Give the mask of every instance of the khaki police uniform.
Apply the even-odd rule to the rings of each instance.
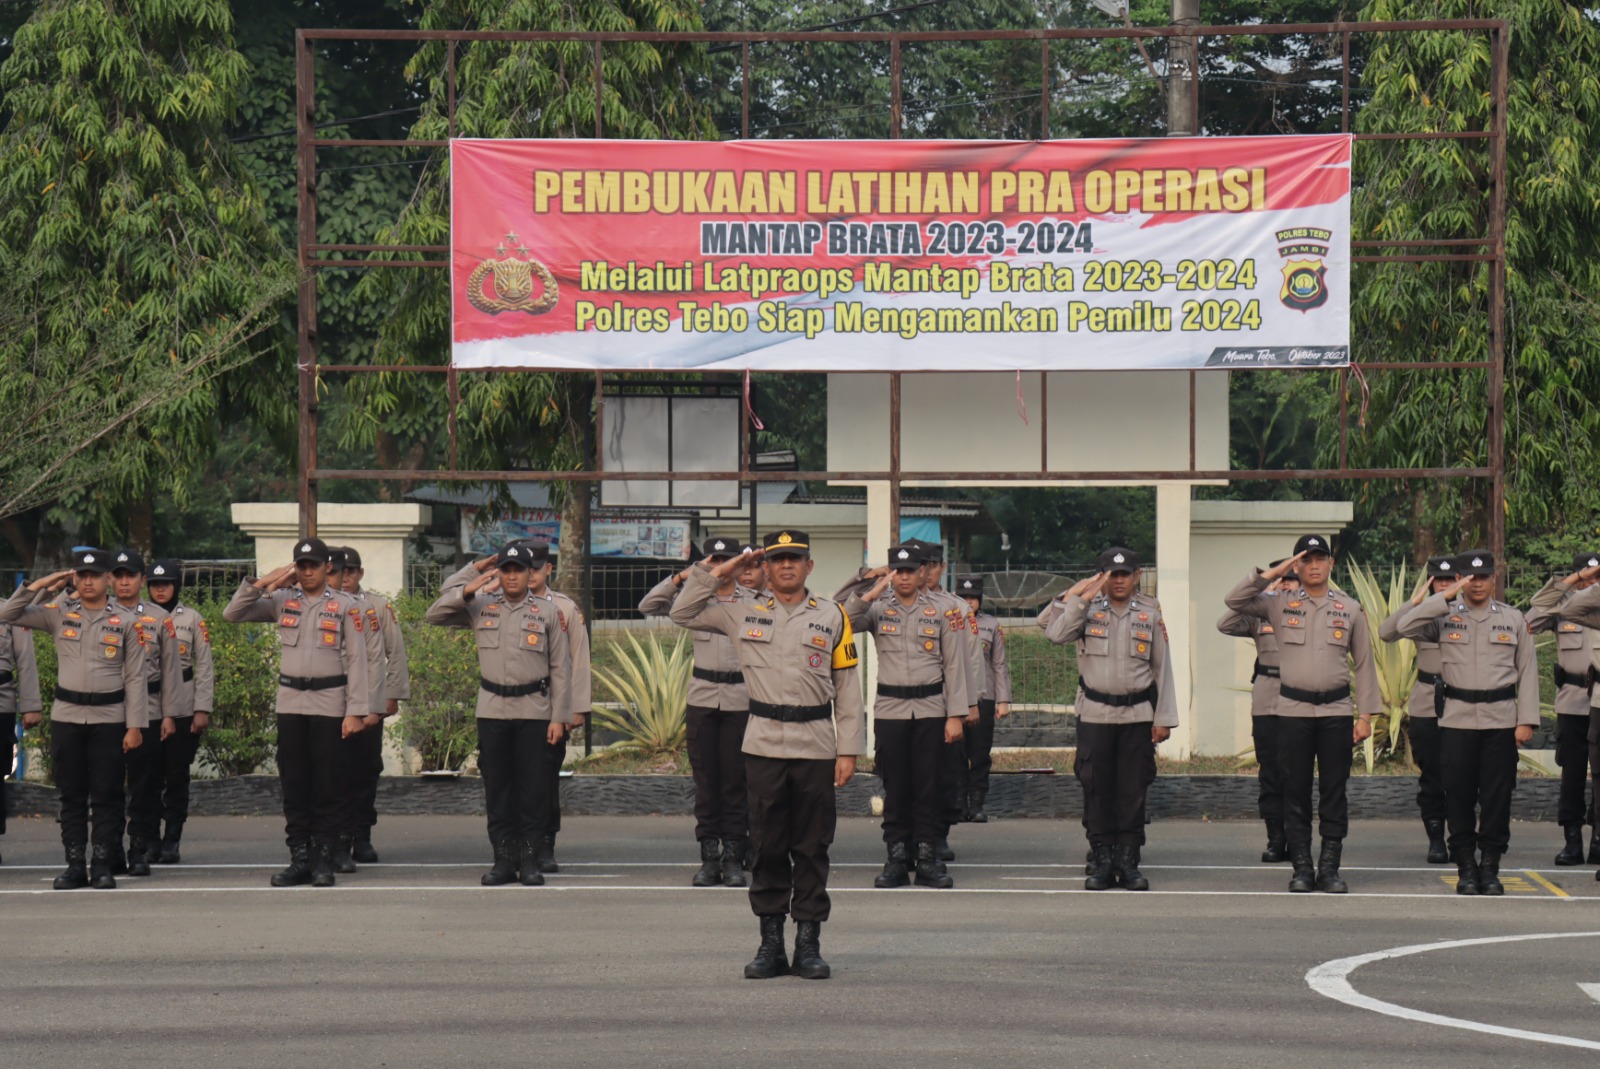
[[[214,708],[215,677],[209,628],[203,617],[191,607],[179,601],[175,603],[166,622],[168,633],[174,641],[179,664],[178,684],[172,712],[175,728],[173,735],[161,743],[161,815],[164,825],[161,838],[164,843],[178,841],[189,812],[192,763],[197,753],[200,737],[192,730],[196,711],[211,714]]]
[[[368,644],[369,708],[373,715],[386,716],[389,702],[409,700],[409,669],[403,632],[390,600],[381,593],[359,589],[350,595],[362,611]],[[384,722],[343,740],[347,763],[345,810],[347,824],[344,834],[365,845],[369,845],[372,831],[378,820],[376,806],[378,785],[383,769]]]
[[[42,712],[42,706],[32,632],[22,627],[0,625],[0,836],[5,833],[8,789],[5,777],[9,775],[15,758],[16,731],[18,714]]]
[[[152,601],[137,601],[131,606],[112,598],[112,605],[133,614],[134,624],[143,635],[151,654],[147,661],[147,691],[149,698],[149,722],[140,746],[126,754],[127,833],[131,854],[141,857],[159,841],[163,776],[161,729],[163,721],[177,714],[181,701],[181,663],[175,635],[169,627],[170,614]],[[119,554],[117,561],[121,565],[126,554]],[[141,560],[136,566],[143,571]]]
[[[1561,770],[1561,783],[1557,819],[1564,829],[1576,829],[1581,840],[1581,826],[1594,821],[1585,797],[1589,776],[1589,740],[1593,683],[1594,632],[1575,619],[1559,619],[1553,611],[1572,593],[1559,578],[1550,580],[1533,598],[1526,619],[1531,633],[1555,632],[1558,659],[1554,671],[1557,689],[1554,704],[1557,719],[1556,760]]]
[[[1447,815],[1441,758],[1437,707],[1442,683],[1440,650],[1437,642],[1423,638],[1415,640],[1417,677],[1408,699],[1407,712],[1409,740],[1413,757],[1419,767],[1419,791],[1416,799],[1424,823],[1446,821]],[[1399,628],[1400,621],[1411,612],[1412,606],[1407,602],[1382,622],[1379,628],[1379,639],[1392,643],[1402,638]]]
[[[1218,619],[1217,628],[1222,634],[1251,640],[1256,650],[1251,678],[1251,726],[1258,771],[1258,813],[1268,828],[1269,845],[1283,837],[1283,794],[1278,744],[1280,722],[1276,714],[1280,676],[1278,640],[1274,625],[1265,619],[1230,611]]]
[[[570,726],[559,742],[550,748],[553,771],[550,778],[547,825],[539,859],[547,871],[557,871],[554,862],[554,837],[562,828],[560,789],[561,783],[560,773],[564,765],[573,728],[592,710],[592,676],[589,635],[583,615],[577,603],[569,596],[548,586],[545,594],[555,605],[559,619],[567,634],[569,657],[569,691],[567,715],[564,722]]]
[[[980,610],[974,617],[983,673],[978,702],[979,720],[966,725],[963,735],[967,774],[966,783],[968,820],[977,815],[984,821],[983,810],[990,783],[997,705],[1011,703],[1011,684],[1004,631],[996,616]]]

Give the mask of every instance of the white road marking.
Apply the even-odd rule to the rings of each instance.
[[[1592,998],[1600,1003],[1600,983],[1584,983],[1580,982],[1577,986]]]
[[[1333,960],[1314,967],[1306,975],[1307,984],[1318,993],[1351,1006],[1406,1020],[1485,1033],[1510,1038],[1600,1051],[1600,1042],[1556,1034],[1513,1028],[1422,1011],[1364,995],[1356,990],[1349,980],[1350,974],[1363,965],[1440,950],[1528,941],[1570,938],[1600,937],[1600,931],[1531,934],[1478,938],[1405,946]],[[1542,898],[1517,901],[1572,901],[1572,899]],[[1584,989],[1600,986],[1579,984]]]

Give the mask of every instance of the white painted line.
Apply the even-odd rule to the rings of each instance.
[[[1202,865],[1141,863],[1141,869],[1159,871],[1182,871],[1257,872],[1268,875],[1285,876],[1290,870],[1289,865]],[[282,867],[282,860],[258,863],[184,863],[174,866],[161,866],[153,870],[153,876],[202,870],[275,870]],[[595,862],[560,861],[562,869],[603,868],[659,868],[693,870],[697,865],[692,861],[655,862],[618,860]],[[956,862],[946,863],[957,868],[973,870],[1007,869],[1030,870],[1083,870],[1083,861],[1055,863]],[[380,862],[361,865],[360,870],[480,868],[488,866],[492,859],[452,862]],[[1341,865],[1341,871],[1348,872],[1454,874],[1451,866],[1359,866]],[[0,875],[13,871],[60,871],[60,862],[51,864],[0,866]],[[830,869],[880,869],[884,862],[835,862],[830,864]],[[1560,868],[1546,870],[1519,868],[1517,872],[1530,872],[1569,876],[1584,870]]]
[[[1313,990],[1325,996],[1355,1007],[1406,1020],[1531,1041],[1600,1051],[1600,1042],[1555,1034],[1508,1027],[1421,1011],[1364,995],[1355,990],[1349,979],[1350,974],[1363,965],[1440,950],[1528,941],[1570,938],[1600,937],[1600,931],[1529,934],[1456,940],[1400,947],[1330,961],[1314,967],[1306,975],[1306,981]],[[1541,898],[1517,901],[1571,901],[1571,899]]]
[[[1600,983],[1583,983],[1579,982],[1577,986],[1597,1002],[1600,1002]]]

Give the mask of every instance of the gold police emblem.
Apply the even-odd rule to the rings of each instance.
[[[534,315],[547,313],[555,307],[559,298],[559,286],[552,272],[543,264],[531,258],[526,244],[520,242],[515,232],[509,232],[496,249],[502,258],[482,260],[470,273],[467,283],[467,298],[474,308],[491,315],[509,311],[519,311]],[[534,279],[540,283],[540,295],[534,296]]]
[[[778,535],[777,542],[780,544],[786,545],[793,542],[792,536],[787,532],[783,532]]]

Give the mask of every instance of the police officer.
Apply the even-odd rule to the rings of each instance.
[[[1596,580],[1582,577],[1586,569],[1600,566],[1600,554],[1580,553],[1573,558],[1572,583],[1553,577],[1534,597],[1526,618],[1531,634],[1554,630],[1557,640],[1557,662],[1553,671],[1557,690],[1554,705],[1557,718],[1556,761],[1562,772],[1557,815],[1564,834],[1564,845],[1553,861],[1565,867],[1584,863],[1583,826],[1592,817],[1585,799],[1588,782],[1590,706],[1594,683],[1592,660],[1593,633],[1574,620],[1558,620],[1552,611],[1570,593],[1576,593],[1594,585]]]
[[[1142,601],[1138,591],[1138,557],[1125,547],[1113,547],[1098,555],[1098,575],[1079,581],[1058,599],[1062,606],[1049,621],[1045,636],[1057,645],[1076,644],[1080,677],[1076,703],[1079,736],[1074,770],[1084,790],[1084,823],[1092,853],[1092,869],[1085,880],[1085,890],[1103,890],[1117,884],[1131,890],[1147,890],[1150,884],[1138,867],[1138,851],[1144,840],[1145,794],[1156,773],[1155,746],[1168,738],[1178,719],[1166,634],[1160,610]]]
[[[179,600],[182,587],[182,562],[169,559],[152,563],[147,578],[150,599],[167,613],[180,664],[173,732],[161,740],[160,811],[166,827],[161,831],[159,853],[153,860],[161,864],[176,864],[181,860],[180,841],[189,810],[191,771],[202,733],[208,728],[214,703],[214,671],[208,625],[199,613]]]
[[[480,672],[476,709],[480,773],[484,781],[488,833],[494,853],[493,867],[479,881],[486,886],[501,886],[517,880],[526,887],[545,883],[537,860],[548,817],[551,776],[555,774],[550,748],[561,738],[570,705],[570,658],[567,633],[551,599],[529,595],[529,569],[548,564],[548,545],[512,541],[495,556],[473,562],[446,580],[441,595],[427,611],[426,620],[435,625],[470,629],[475,636]]]
[[[1229,610],[1218,620],[1217,627],[1222,634],[1251,639],[1256,651],[1251,678],[1251,712],[1252,734],[1258,770],[1258,812],[1267,829],[1267,846],[1260,857],[1263,863],[1281,863],[1288,858],[1283,818],[1283,795],[1278,750],[1279,722],[1276,712],[1280,675],[1278,642],[1274,625],[1266,619]],[[1291,572],[1275,582],[1265,593],[1275,597],[1296,586],[1297,579]],[[1282,560],[1273,562],[1273,567],[1283,564]]]
[[[759,919],[762,943],[745,970],[746,978],[772,978],[788,970],[783,931],[786,913],[797,920],[794,973],[808,979],[828,978],[832,971],[820,953],[820,926],[830,916],[828,847],[837,828],[835,789],[848,783],[866,746],[866,725],[860,697],[853,632],[844,609],[830,599],[814,597],[805,584],[813,566],[807,533],[790,528],[767,535],[763,547],[767,593],[748,601],[716,602],[720,582],[742,571],[754,556],[744,553],[712,569],[706,561],[691,571],[669,615],[680,626],[712,629],[735,640],[750,699],[750,718],[744,739],[753,847],[756,853],[749,893],[752,909]]]
[[[128,843],[125,858],[119,841],[112,872],[148,877],[160,843],[161,796],[163,784],[162,744],[175,733],[180,701],[181,666],[176,637],[167,622],[169,613],[144,597],[144,562],[141,554],[128,548],[115,551],[112,561],[112,608],[129,616],[142,635],[151,654],[147,661],[147,687],[150,721],[140,747],[129,752],[126,759]]]
[[[1583,555],[1583,566],[1561,580],[1560,600],[1552,606],[1549,587],[1536,595],[1535,606],[1550,612],[1560,621],[1576,623],[1588,629],[1592,665],[1600,665],[1600,652],[1595,651],[1599,644],[1592,632],[1600,627],[1600,577],[1600,553],[1593,557],[1598,563],[1589,564],[1590,555]],[[1592,694],[1588,735],[1590,767],[1594,769],[1596,797],[1600,797],[1600,707],[1595,707],[1595,698]],[[1600,841],[1592,840],[1588,862],[1600,864]],[[1600,870],[1595,878],[1600,881]]]
[[[884,868],[874,882],[877,888],[903,887],[909,882],[907,842],[913,842],[917,885],[945,889],[954,884],[936,853],[936,843],[944,829],[940,795],[943,746],[960,742],[969,702],[966,692],[966,654],[961,633],[950,628],[942,611],[922,589],[922,554],[912,545],[890,547],[887,573],[865,592],[850,593],[843,604],[853,630],[872,633],[878,657],[878,678],[873,712],[875,732],[875,766],[884,790],[882,833],[888,851]]]
[[[1453,561],[1458,579],[1443,591],[1423,600],[1400,623],[1401,635],[1439,642],[1444,704],[1439,718],[1441,756],[1448,814],[1450,852],[1458,867],[1457,894],[1503,895],[1504,890],[1498,875],[1499,862],[1509,845],[1511,804],[1518,766],[1517,749],[1529,741],[1540,720],[1537,662],[1530,630],[1520,611],[1494,598],[1494,558],[1486,550],[1464,552]]]
[[[1411,751],[1419,769],[1419,790],[1417,799],[1429,845],[1426,859],[1428,863],[1442,864],[1451,860],[1445,840],[1446,802],[1439,747],[1438,705],[1442,702],[1439,647],[1437,642],[1422,638],[1415,640],[1417,677],[1409,698],[1407,719]],[[1453,585],[1457,578],[1451,557],[1432,557],[1426,563],[1427,585],[1387,618],[1379,627],[1379,638],[1386,642],[1401,640],[1400,621],[1430,593],[1437,593]]]
[[[743,741],[748,720],[749,699],[734,640],[718,631],[697,628],[693,630],[693,668],[687,694],[686,723],[687,748],[695,789],[696,836],[700,849],[701,866],[690,882],[696,887],[745,887],[743,860],[748,851],[748,808]],[[693,565],[662,580],[643,597],[638,610],[645,616],[666,616],[693,570]],[[733,539],[717,537],[706,539],[699,555],[714,568],[742,554],[743,547]],[[719,584],[714,598],[720,603],[737,603],[753,595],[730,574]]]
[[[348,842],[341,838],[339,854],[347,855],[352,862],[376,863],[379,859],[370,839],[378,818],[376,807],[378,785],[383,769],[383,733],[385,721],[399,712],[399,702],[409,699],[409,668],[403,632],[389,597],[363,588],[364,570],[358,550],[344,546],[337,554],[339,588],[354,599],[364,612],[370,648],[375,656],[369,656],[369,674],[378,669],[368,683],[376,709],[366,717],[366,729],[345,741],[351,765],[347,777]]]
[[[8,803],[5,779],[12,769],[15,754],[17,715],[21,714],[25,725],[31,727],[40,722],[42,709],[36,660],[31,631],[22,627],[7,625],[0,627],[0,835],[4,835]]]
[[[556,837],[561,828],[560,773],[566,758],[569,741],[574,731],[583,724],[592,708],[592,678],[589,634],[581,609],[571,597],[550,585],[555,566],[554,554],[556,547],[547,543],[524,541],[525,546],[543,546],[551,556],[548,564],[529,569],[529,597],[544,598],[554,604],[560,624],[567,635],[569,656],[569,697],[562,723],[562,737],[550,747],[553,770],[549,780],[548,820],[537,857],[538,870],[546,875],[560,871],[554,854]]]
[[[115,888],[111,861],[124,829],[124,754],[139,747],[148,723],[146,677],[147,644],[130,615],[113,607],[108,600],[110,553],[89,547],[74,552],[73,570],[56,572],[19,588],[0,608],[0,623],[48,632],[54,637],[58,666],[51,722],[51,751],[54,775],[60,795],[60,822],[67,867],[54,881],[54,889]],[[86,869],[85,851],[93,824],[92,857]],[[77,588],[72,596],[58,596],[70,580]],[[35,605],[35,595],[46,592],[52,597]]]
[[[1371,735],[1371,716],[1382,709],[1382,697],[1373,663],[1366,620],[1359,603],[1329,585],[1336,560],[1325,537],[1305,534],[1295,544],[1294,555],[1276,566],[1253,571],[1224,598],[1229,609],[1270,622],[1278,638],[1280,667],[1279,712],[1279,757],[1284,795],[1285,832],[1293,870],[1289,891],[1343,893],[1349,890],[1339,871],[1348,824],[1347,785],[1353,758],[1352,746]],[[1318,805],[1322,846],[1315,870],[1311,854],[1311,795],[1314,770],[1318,778]],[[1292,570],[1300,579],[1295,592],[1268,596],[1270,586]],[[1357,719],[1352,714],[1350,677],[1354,666]]]
[[[1011,696],[1011,680],[1007,661],[1004,631],[993,614],[982,611],[984,580],[981,575],[957,576],[954,585],[955,593],[966,602],[975,622],[983,671],[976,718],[968,714],[963,735],[966,758],[965,821],[985,824],[988,819],[984,809],[989,788],[993,741],[997,720],[1009,716]]]
[[[296,542],[294,562],[260,578],[246,578],[223,612],[228,622],[275,622],[282,651],[277,699],[277,756],[291,864],[271,878],[272,887],[285,887],[309,883],[314,887],[334,887],[333,851],[344,826],[343,741],[363,730],[370,707],[366,629],[363,611],[349,596],[329,586],[331,551],[325,542],[315,537]]]

